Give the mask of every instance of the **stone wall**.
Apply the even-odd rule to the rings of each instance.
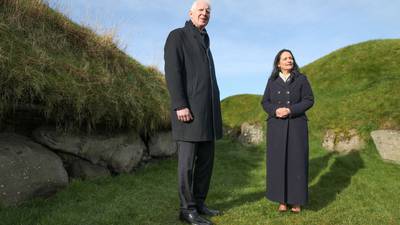
[[[40,196],[44,197],[49,196],[68,185],[68,181],[72,178],[89,179],[123,173],[128,173],[145,163],[149,162],[153,158],[163,158],[175,155],[177,151],[176,143],[172,141],[172,135],[170,131],[159,132],[144,140],[138,133],[130,131],[102,132],[89,134],[77,132],[71,132],[67,133],[56,130],[55,126],[40,126],[32,129],[20,127],[14,130],[12,125],[4,128],[0,135],[0,205],[17,205],[24,201]]]

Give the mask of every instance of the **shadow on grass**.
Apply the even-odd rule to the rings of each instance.
[[[315,158],[312,158],[309,162],[309,183],[311,183],[321,172],[323,170],[328,166],[329,161],[334,154],[332,153],[328,153],[323,156]]]
[[[347,155],[341,156],[335,156],[335,160],[327,172],[320,177],[318,182],[309,188],[309,195],[310,197],[308,205],[304,208],[311,210],[318,211],[322,209],[327,206],[335,200],[337,195],[339,194],[350,185],[352,177],[358,172],[358,170],[364,167],[364,163],[360,156],[360,153],[356,152]],[[323,157],[322,158],[328,161],[331,156],[330,153],[327,159]],[[315,173],[314,176],[318,176]]]
[[[211,206],[225,211],[246,204],[258,201],[265,198],[265,184],[260,184],[259,180],[261,175],[265,181],[265,152],[258,147],[251,147],[251,148],[240,146],[241,150],[233,149],[229,151],[224,150],[220,153],[224,154],[218,162],[225,165],[216,166],[223,168],[223,172],[217,170],[215,178],[216,188],[211,190],[215,203]],[[309,188],[309,204],[304,208],[317,212],[336,200],[336,195],[340,193],[350,185],[352,177],[356,174],[358,170],[365,166],[358,152],[342,156],[331,153],[310,160],[309,165],[309,182],[318,179],[316,183]],[[222,148],[227,147],[232,147],[237,148],[236,144],[228,145],[224,143]],[[242,189],[252,190],[250,191],[239,191]],[[331,159],[333,161],[329,167]],[[224,188],[218,186],[222,184]],[[260,172],[253,171],[258,169]]]
[[[218,162],[227,165],[217,165],[217,167],[223,167],[224,172],[220,176],[217,171],[215,183],[224,183],[226,188],[224,189],[219,188],[211,190],[211,192],[218,191],[216,198],[218,203],[211,205],[214,207],[225,211],[246,204],[258,201],[265,198],[266,188],[265,182],[261,185],[259,181],[261,175],[263,180],[265,181],[265,151],[262,146],[245,147],[236,143],[230,144],[225,143],[221,144],[221,148],[229,147],[234,148],[228,151],[224,149],[221,153],[224,154]],[[334,154],[329,153],[320,157],[311,159],[309,163],[309,180],[310,182],[316,178],[324,170],[328,167],[329,160],[331,159]],[[240,189],[249,188],[254,190],[251,193],[240,191]],[[254,170],[259,170],[259,172],[254,172]],[[258,177],[253,177],[255,173]]]
[[[219,148],[216,155],[215,168],[213,176],[212,186],[210,190],[210,194],[208,198],[210,200],[210,207],[217,208],[224,211],[237,207],[250,202],[256,202],[264,197],[265,184],[260,184],[260,176],[265,176],[265,151],[262,145],[258,146],[244,146],[237,142],[228,140],[219,141]]]
[[[240,207],[242,205],[250,203],[260,201],[258,200],[264,199],[265,195],[265,191],[258,191],[254,192],[246,194],[242,194],[236,198],[233,199],[233,200],[221,202],[222,203],[215,204],[215,207],[223,211],[227,211],[232,208]]]

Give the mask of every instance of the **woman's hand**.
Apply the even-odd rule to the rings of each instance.
[[[288,108],[278,108],[276,111],[276,117],[280,118],[284,118],[288,117],[288,116],[290,113],[290,109]]]

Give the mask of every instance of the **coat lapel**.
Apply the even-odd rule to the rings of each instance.
[[[199,31],[195,30],[196,29],[191,21],[190,20],[185,23],[185,28],[190,31],[191,36],[195,39],[197,43],[201,45],[206,51],[207,49],[207,47],[202,39],[201,35]]]
[[[299,79],[297,79],[299,76],[298,72],[293,72],[290,77],[290,79],[287,84],[288,86],[292,86],[296,84],[298,82],[295,82]]]
[[[286,83],[282,80],[283,79],[278,76],[274,81],[274,83],[279,85],[285,88],[286,87]]]

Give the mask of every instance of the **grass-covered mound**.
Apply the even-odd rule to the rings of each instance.
[[[312,132],[318,132],[329,128],[343,130],[355,128],[365,134],[372,130],[381,128],[400,129],[400,124],[400,39],[393,40],[378,40],[365,42],[340,49],[309,64],[300,70],[309,77],[315,96],[315,105],[308,113]],[[244,121],[264,123],[266,116],[260,104],[262,96],[256,95],[239,95],[229,97],[223,100],[222,105],[223,118],[226,125],[239,127]]]
[[[400,85],[400,39],[392,40],[378,40],[365,42],[340,49],[302,68],[302,70],[310,78],[316,97],[316,104],[310,115],[315,124],[321,128],[325,127],[334,128],[342,128],[346,129],[354,127],[362,131],[369,131],[373,129],[383,128],[400,129],[400,93],[399,89]]]
[[[111,128],[130,128],[146,133],[168,126],[168,95],[162,75],[154,69],[143,66],[120,50],[113,42],[112,37],[106,35],[101,36],[89,29],[76,24],[61,14],[50,8],[40,0],[2,0],[0,4],[0,113],[2,121],[20,109],[34,110],[49,121],[65,127],[90,129],[99,125]]]
[[[246,122],[254,124],[255,123],[260,123],[266,119],[265,113],[262,108],[260,104],[263,96],[251,94],[240,94],[242,95],[237,95],[226,98],[221,102],[223,121],[224,124],[230,127],[239,127],[242,123]]]

